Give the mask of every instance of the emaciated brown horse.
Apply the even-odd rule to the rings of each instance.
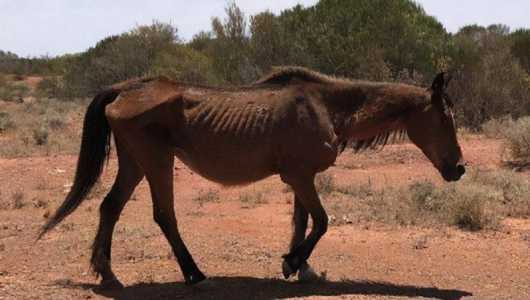
[[[175,156],[197,173],[215,182],[225,185],[240,185],[254,182],[277,173],[294,190],[294,229],[289,253],[284,256],[283,273],[286,278],[297,273],[302,277],[314,274],[307,262],[314,248],[327,229],[328,217],[322,205],[314,185],[315,175],[331,166],[348,143],[358,150],[384,145],[392,134],[406,132],[412,142],[420,148],[448,182],[458,180],[465,172],[451,109],[452,105],[445,92],[448,81],[443,73],[438,75],[430,88],[390,83],[377,83],[333,78],[299,67],[280,68],[250,86],[231,89],[220,89],[180,83],[163,78],[141,79],[119,83],[97,95],[88,108],[85,117],[81,148],[74,183],[65,200],[45,226],[40,236],[49,231],[77,208],[99,178],[110,149],[110,135],[114,132],[119,168],[113,187],[100,206],[100,220],[92,251],[91,265],[96,273],[102,276],[102,286],[121,287],[111,268],[111,244],[113,229],[124,207],[136,186],[145,176],[150,186],[154,210],[154,218],[171,245],[187,284],[195,284],[205,279],[180,236],[174,211],[173,170]],[[307,237],[308,214],[313,219],[313,226]]]

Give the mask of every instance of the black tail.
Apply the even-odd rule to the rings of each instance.
[[[105,107],[116,99],[121,91],[110,89],[99,93],[90,104],[87,109],[84,120],[82,139],[80,152],[74,181],[70,191],[61,205],[54,214],[43,227],[37,239],[39,239],[63,220],[78,207],[90,191],[101,175],[105,161],[110,151],[110,141],[111,131],[105,115]]]

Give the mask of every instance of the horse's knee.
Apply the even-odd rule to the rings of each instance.
[[[328,214],[325,214],[321,216],[316,220],[314,220],[314,230],[316,235],[320,236],[324,235],[327,232],[328,228],[329,219],[327,215]]]

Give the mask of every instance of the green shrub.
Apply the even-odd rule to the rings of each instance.
[[[64,79],[64,98],[72,98],[89,96],[114,83],[136,77],[141,77],[147,75],[157,56],[161,53],[173,47],[178,41],[176,28],[169,24],[155,22],[150,26],[140,26],[130,31],[117,36],[108,37],[101,41],[94,47],[76,57],[66,68]]]
[[[52,77],[48,77],[44,78],[38,83],[37,88],[36,90],[39,95],[39,96],[43,97],[56,98],[61,96],[62,94],[63,86],[62,88],[61,80],[56,76]]]
[[[29,94],[29,88],[23,83],[11,83],[9,82],[3,85],[0,85],[0,99],[4,100],[5,101],[18,101]]]
[[[219,82],[216,76],[213,72],[212,60],[207,56],[193,49],[193,48],[181,45],[175,45],[162,52],[158,53],[149,71],[149,75],[162,75],[177,80],[190,83],[209,84],[215,84]]]

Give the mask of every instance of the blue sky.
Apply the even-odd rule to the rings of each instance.
[[[209,29],[212,16],[224,16],[225,0],[73,0],[0,0],[0,49],[10,51],[25,56],[55,55],[83,51],[105,37],[127,31],[138,25],[149,24],[155,19],[164,22],[168,22],[178,27],[180,38],[189,39],[198,31]],[[420,0],[427,13],[438,18],[448,30],[454,32],[466,24],[474,24],[487,25],[495,23],[508,24],[511,28],[530,27],[530,0]],[[235,0],[248,16],[267,9],[277,13],[284,9],[299,3],[306,6],[315,4],[318,0]]]

